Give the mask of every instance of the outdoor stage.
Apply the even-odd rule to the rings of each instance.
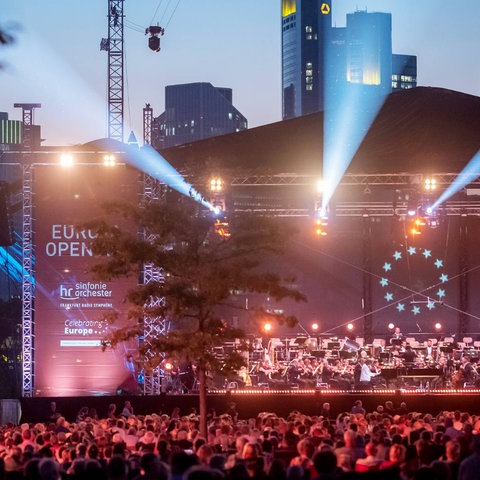
[[[255,417],[260,412],[273,412],[281,416],[285,416],[294,409],[309,415],[319,414],[323,402],[330,402],[333,417],[343,411],[350,411],[355,400],[361,399],[367,412],[373,411],[379,405],[389,400],[393,401],[395,409],[399,407],[401,402],[405,402],[408,411],[437,414],[441,410],[459,410],[480,415],[479,389],[433,391],[421,390],[384,390],[362,391],[316,390],[220,390],[208,393],[208,408],[214,408],[217,414],[225,413],[230,401],[235,401],[241,418]],[[117,411],[121,411],[125,400],[130,400],[136,414],[169,413],[176,407],[180,407],[180,415],[188,415],[194,407],[198,412],[198,394],[162,394],[157,396],[129,396],[125,395],[89,397],[37,397],[20,399],[22,415],[20,421],[25,422],[45,421],[51,401],[56,401],[58,410],[70,421],[74,420],[77,413],[83,405],[96,409],[100,417],[105,417],[109,403],[117,404]]]

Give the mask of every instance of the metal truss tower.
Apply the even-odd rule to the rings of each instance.
[[[38,103],[15,103],[13,107],[22,108],[23,131],[22,144],[23,150],[21,167],[22,167],[23,190],[22,211],[23,220],[22,237],[22,369],[23,373],[22,390],[22,396],[27,397],[33,396],[33,355],[34,347],[33,343],[34,335],[33,310],[34,290],[35,286],[34,279],[33,259],[34,255],[33,246],[32,211],[32,189],[33,179],[32,140],[33,114],[34,109],[42,106]]]
[[[33,343],[34,333],[33,312],[34,284],[32,222],[32,186],[33,166],[28,160],[22,165],[23,173],[23,221],[22,244],[22,354],[22,368],[23,372],[22,391],[22,397],[33,397]]]
[[[146,348],[146,357],[153,356],[153,352],[150,354],[148,347],[152,339],[167,332],[169,327],[168,321],[165,318],[158,317],[154,318],[144,318],[143,328],[144,332],[143,341]],[[143,174],[143,202],[145,206],[154,201],[162,201],[166,190],[166,185],[154,178],[146,174]],[[144,371],[144,395],[157,395],[161,393],[162,389],[162,377],[159,365],[151,370]],[[164,283],[164,270],[150,263],[143,266],[143,281],[145,285],[152,282]],[[150,307],[161,306],[165,304],[165,297],[151,297],[146,306]],[[145,230],[143,233],[145,240],[154,241],[154,236]]]
[[[152,145],[152,136],[153,114],[153,110],[151,106],[147,103],[143,110],[143,145]]]
[[[102,41],[102,48],[107,50],[108,54],[108,138],[114,139],[123,142],[124,140],[124,37],[124,16],[123,12],[124,0],[108,0],[108,37],[107,42]]]

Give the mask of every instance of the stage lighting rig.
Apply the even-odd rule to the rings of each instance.
[[[224,183],[221,178],[212,178],[210,181],[210,202],[213,207],[213,213],[217,216],[221,216],[225,215],[226,209],[226,204]]]
[[[160,47],[160,40],[159,36],[163,36],[165,32],[165,29],[157,25],[158,26],[153,26],[147,27],[145,31],[145,35],[151,34],[148,40],[148,45],[151,50],[155,52],[159,52],[161,48]]]

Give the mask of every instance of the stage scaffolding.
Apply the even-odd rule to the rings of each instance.
[[[49,159],[53,155],[57,156],[60,152],[44,150],[40,151],[27,150],[18,152],[4,152],[6,157],[15,157],[12,163],[9,158],[2,164],[21,165],[23,190],[23,228],[22,239],[23,245],[22,272],[22,364],[23,372],[22,397],[33,397],[34,379],[34,324],[33,313],[34,291],[34,270],[33,266],[34,250],[32,222],[33,197],[32,190],[34,167],[36,163],[43,164],[54,163]],[[406,173],[392,174],[345,174],[339,186],[363,186],[367,188],[381,186],[395,188],[422,188],[423,175]],[[310,175],[285,173],[273,175],[237,175],[229,182],[232,189],[240,186],[254,187],[288,186],[313,186],[317,178]],[[337,216],[353,217],[358,216],[390,216],[406,214],[407,205],[401,202],[394,206],[391,202],[375,202],[338,202],[335,207]],[[442,212],[448,216],[480,216],[480,196],[467,197],[462,200],[450,199],[441,206]],[[146,203],[162,198],[167,189],[166,185],[147,175],[142,175],[143,187],[142,201]],[[164,318],[145,321],[143,342],[166,332],[169,324]],[[162,389],[162,380],[158,368],[145,375],[144,394],[149,395],[159,394]],[[311,210],[307,207],[298,209],[278,208],[259,209],[269,214],[290,217],[311,215]],[[151,265],[144,265],[143,280],[146,284],[151,281],[162,281],[164,273],[162,269],[158,269]],[[438,187],[445,188],[459,176],[455,173],[438,173],[429,176],[436,179]],[[469,184],[472,189],[480,188],[479,178]],[[163,302],[164,298],[154,298],[151,302]],[[77,152],[83,155],[89,152]],[[240,206],[237,211],[243,211]]]

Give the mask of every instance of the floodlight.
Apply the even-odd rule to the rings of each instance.
[[[103,159],[104,161],[104,165],[108,167],[113,166],[115,166],[116,163],[115,156],[110,154],[106,154]]]
[[[60,165],[64,166],[65,167],[69,167],[73,165],[74,164],[74,160],[72,155],[68,153],[65,153],[61,155],[60,160]]]
[[[424,189],[427,191],[431,191],[435,190],[437,186],[436,184],[436,180],[433,178],[426,178],[424,182]]]

